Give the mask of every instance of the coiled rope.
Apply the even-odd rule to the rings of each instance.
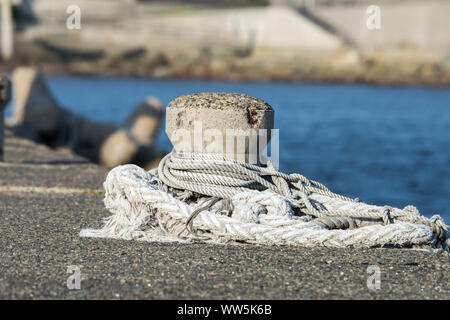
[[[99,230],[82,230],[82,236],[136,239],[151,241],[189,241],[196,239],[224,242],[235,241],[253,243],[280,244],[291,244],[307,246],[350,247],[398,246],[404,247],[427,246],[449,250],[447,226],[439,215],[430,218],[420,215],[416,207],[408,206],[403,209],[370,205],[335,193],[318,182],[310,180],[300,174],[287,174],[277,171],[269,162],[266,168],[249,164],[218,155],[202,154],[180,154],[172,152],[161,160],[159,167],[148,172],[134,165],[119,166],[110,171],[105,182],[105,205],[114,215],[108,218],[104,227]]]

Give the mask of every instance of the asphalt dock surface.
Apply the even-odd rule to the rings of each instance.
[[[0,299],[450,299],[450,259],[447,254],[421,250],[399,249],[336,249],[291,247],[287,246],[274,247],[247,245],[175,244],[148,243],[133,241],[81,238],[77,235],[82,228],[99,228],[102,224],[102,218],[111,215],[103,206],[102,184],[108,171],[64,150],[54,150],[14,136],[11,132],[6,131],[5,150],[5,162],[0,163]],[[69,265],[79,267],[81,278],[80,289],[69,289],[66,282],[73,272],[68,272]],[[380,269],[380,288],[368,289],[367,282],[374,270],[370,265]]]

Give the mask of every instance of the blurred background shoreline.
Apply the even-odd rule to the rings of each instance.
[[[14,53],[9,61],[1,60],[0,69],[11,72],[17,66],[30,65],[39,66],[44,73],[71,75],[122,76],[179,79],[196,79],[224,81],[338,83],[358,83],[396,85],[450,86],[450,39],[447,32],[450,28],[450,2],[443,0],[420,1],[414,0],[389,1],[343,0],[231,0],[204,1],[95,0],[20,0],[14,6]],[[381,8],[381,29],[370,30],[366,25],[369,15],[365,9],[374,4]],[[67,28],[67,8],[74,3],[81,9],[80,29]]]

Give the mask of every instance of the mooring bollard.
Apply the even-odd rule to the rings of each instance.
[[[4,160],[3,146],[4,140],[4,110],[9,101],[11,97],[11,87],[9,79],[4,75],[0,75],[0,161]]]
[[[166,108],[166,132],[176,151],[184,153],[198,153],[215,154],[253,164],[260,164],[261,154],[270,139],[271,130],[274,124],[274,112],[271,106],[262,100],[244,94],[230,93],[200,93],[182,96],[173,100]]]
[[[101,230],[84,229],[81,236],[132,239],[151,241],[173,241],[194,239],[201,241],[248,243],[270,245],[296,245],[308,247],[326,246],[334,248],[423,247],[448,249],[448,235],[444,221],[438,215],[428,218],[420,215],[417,209],[411,205],[399,210],[388,206],[374,206],[333,192],[320,183],[309,179],[299,173],[288,174],[277,170],[272,162],[265,167],[256,165],[252,156],[259,156],[252,147],[251,133],[261,139],[261,147],[266,146],[265,141],[273,125],[274,115],[272,108],[261,100],[244,95],[229,93],[203,93],[177,97],[167,106],[166,131],[175,149],[163,158],[156,169],[148,171],[132,166],[120,166],[110,172],[104,184],[107,194],[104,202],[114,215],[109,217]],[[230,159],[230,156],[243,157],[247,163]],[[130,221],[139,221],[131,225]],[[152,224],[145,223],[152,220]]]

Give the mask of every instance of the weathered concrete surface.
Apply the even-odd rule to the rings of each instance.
[[[82,227],[101,227],[101,218],[109,215],[102,203],[102,194],[98,191],[107,171],[65,151],[55,151],[15,137],[6,132],[6,162],[0,165],[0,299],[56,299],[89,298],[112,299],[158,298],[169,299],[185,298],[246,299],[391,299],[450,299],[450,260],[447,255],[420,251],[392,249],[343,250],[256,246],[222,246],[207,244],[153,244],[130,241],[79,238],[78,233]],[[375,292],[368,290],[366,284],[368,276],[367,269],[371,265],[378,265],[381,270],[381,289]],[[65,284],[69,275],[66,268],[74,264],[81,269],[81,290],[69,290]]]
[[[166,133],[177,152],[220,154],[226,157],[245,162],[256,163],[260,152],[265,148],[270,138],[270,132],[273,128],[274,122],[274,112],[271,106],[262,100],[244,94],[220,92],[207,92],[186,95],[178,97],[171,101],[166,109]],[[250,145],[253,138],[253,146]]]

